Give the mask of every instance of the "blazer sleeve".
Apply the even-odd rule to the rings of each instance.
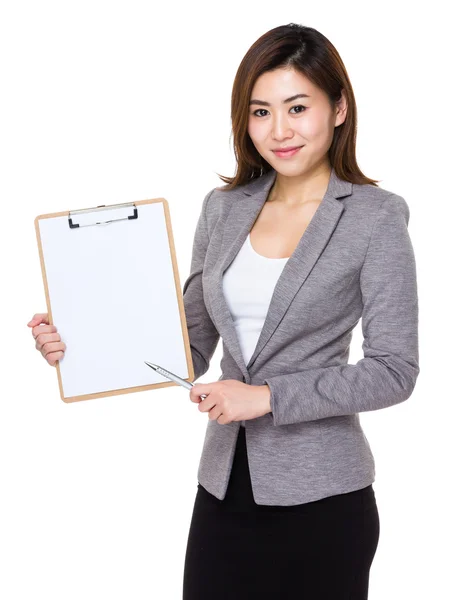
[[[412,393],[419,373],[418,334],[418,301],[415,256],[408,231],[409,207],[401,196],[392,193],[382,202],[376,219],[360,274],[360,286],[363,303],[362,328],[364,339],[362,346],[364,357],[355,364],[315,368],[289,374],[277,375],[263,380],[270,387],[270,403],[274,425],[284,425],[385,408],[405,401]]]
[[[194,371],[194,382],[208,370],[210,360],[216,349],[219,339],[219,335],[209,315],[204,303],[202,279],[203,267],[209,241],[207,222],[207,204],[214,190],[211,190],[203,200],[201,212],[196,227],[193,245],[190,273],[183,286],[183,299]]]

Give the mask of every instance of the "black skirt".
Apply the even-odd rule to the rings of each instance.
[[[369,572],[378,544],[380,528],[378,511],[372,485],[349,493],[327,497],[320,500],[292,506],[257,505],[253,497],[246,448],[245,429],[241,425],[228,488],[224,500],[219,500],[199,484],[193,510],[185,557],[183,585],[183,600],[362,600],[368,599]]]

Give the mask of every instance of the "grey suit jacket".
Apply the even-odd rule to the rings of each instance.
[[[266,200],[276,175],[274,170],[229,192],[215,188],[204,199],[195,234],[190,274],[184,283],[183,296],[195,374],[194,381],[206,373],[220,337],[224,340],[220,379],[234,379],[253,385],[269,384],[271,413],[245,422],[250,475],[255,503],[267,505],[295,505],[363,488],[375,481],[375,463],[368,441],[361,427],[358,413],[386,408],[408,399],[413,391],[419,371],[418,356],[418,303],[415,257],[408,231],[409,207],[401,196],[371,185],[353,184],[340,179],[332,169],[327,191],[277,282],[262,331],[251,360],[245,365],[233,320],[224,297],[222,283],[223,274],[238,253]],[[240,422],[221,425],[215,420],[208,420],[198,472],[198,482],[219,500],[225,498]],[[355,364],[347,363],[352,332],[361,317],[364,357]]]

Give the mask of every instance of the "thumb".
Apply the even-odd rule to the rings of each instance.
[[[33,327],[41,323],[49,324],[49,322],[48,313],[39,313],[35,315],[34,316],[27,324],[29,327]]]

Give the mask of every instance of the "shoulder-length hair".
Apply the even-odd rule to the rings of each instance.
[[[257,151],[247,131],[250,96],[257,78],[265,72],[281,68],[293,68],[297,70],[326,93],[333,111],[337,101],[341,100],[341,91],[344,90],[348,106],[345,122],[335,128],[332,142],[328,152],[330,163],[338,177],[352,183],[377,185],[378,181],[368,178],[361,172],[356,159],[356,150],[357,110],[353,90],[346,69],[340,56],[333,44],[316,29],[293,23],[271,29],[260,37],[249,49],[240,63],[233,84],[231,104],[231,117],[234,152],[237,164],[235,177],[228,177],[217,174],[227,185],[220,188],[226,192],[261,176],[273,168]]]

